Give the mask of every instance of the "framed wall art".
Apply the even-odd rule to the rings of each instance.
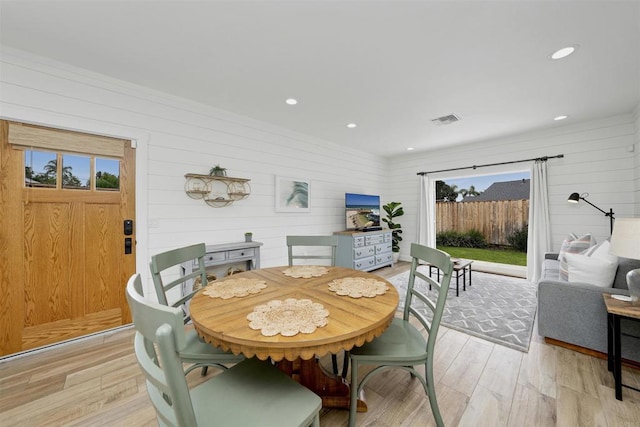
[[[276,212],[310,212],[310,180],[276,176],[275,182]]]

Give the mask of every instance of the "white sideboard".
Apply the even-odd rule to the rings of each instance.
[[[382,230],[378,231],[361,232],[357,231],[343,231],[334,233],[338,238],[338,244],[336,252],[336,265],[338,266],[351,268],[363,271],[368,271],[373,270],[387,266],[392,266],[392,235],[390,230]]]
[[[206,245],[206,253],[204,257],[205,267],[208,275],[213,275],[217,278],[221,278],[226,276],[233,272],[250,270],[260,268],[260,248],[264,243],[251,241],[253,242],[238,242],[210,245]],[[181,265],[181,275],[189,274],[198,267],[197,259]],[[186,283],[182,292],[183,296],[192,290],[192,283]]]

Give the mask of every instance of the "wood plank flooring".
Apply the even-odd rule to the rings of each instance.
[[[453,330],[441,328],[436,347],[435,363],[436,391],[446,426],[640,426],[640,392],[623,388],[623,402],[615,400],[613,379],[606,366],[606,361],[544,343],[534,330],[529,353],[523,353]],[[133,329],[124,329],[0,362],[0,426],[156,426],[155,413],[148,399],[144,381],[133,354]],[[358,415],[358,426],[434,426],[429,403],[418,381],[403,372],[386,371],[370,381],[365,389],[370,411]],[[321,426],[346,426],[348,412],[341,410],[322,410]],[[640,371],[623,367],[624,383],[640,388]],[[408,269],[409,263],[400,263],[394,267],[376,271],[382,276],[390,277]],[[188,376],[191,385],[203,381],[197,369]],[[329,357],[321,359],[325,366],[330,366]]]

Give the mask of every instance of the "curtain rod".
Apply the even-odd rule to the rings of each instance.
[[[427,175],[425,174],[444,172],[461,170],[470,169],[476,169],[482,167],[486,167],[493,166],[510,164],[526,162],[535,161],[546,161],[549,159],[558,158],[562,158],[565,156],[562,154],[552,156],[546,156],[528,159],[512,161],[495,163],[479,165],[475,165],[471,166],[447,169],[433,171],[423,172],[418,172],[417,175]]]

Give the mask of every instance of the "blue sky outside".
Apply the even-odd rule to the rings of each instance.
[[[348,207],[374,207],[378,210],[380,207],[380,197],[377,195],[370,195],[350,193],[345,193],[345,205]]]
[[[460,178],[448,178],[443,180],[448,186],[456,185],[458,191],[461,189],[468,189],[473,185],[476,191],[481,192],[487,189],[492,184],[496,182],[502,182],[526,179],[530,179],[530,172],[526,171],[527,172],[520,172],[501,174],[479,176]],[[457,199],[458,201],[463,198],[460,194]]]

